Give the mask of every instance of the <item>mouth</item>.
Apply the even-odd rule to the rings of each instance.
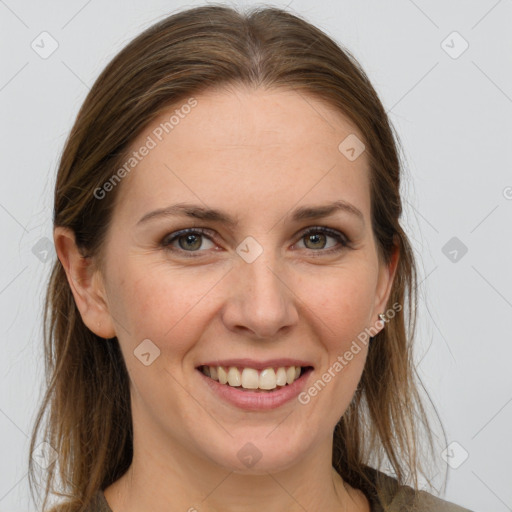
[[[195,368],[210,379],[222,385],[242,391],[249,391],[257,393],[274,393],[282,389],[290,386],[295,382],[313,370],[313,366],[309,365],[286,364],[280,365],[272,365],[256,364],[252,366],[239,365],[205,364]]]

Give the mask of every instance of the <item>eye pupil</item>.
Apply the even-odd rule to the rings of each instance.
[[[314,245],[318,246],[318,242],[320,242],[320,246],[324,240],[321,239],[326,237],[325,236],[324,234],[316,233],[314,234],[308,234],[306,238],[308,242],[313,242]]]
[[[179,244],[182,249],[198,249],[201,245],[201,241],[200,239],[201,235],[195,234],[189,234],[179,237]],[[194,247],[189,245],[185,246],[181,243],[184,238],[186,240],[186,244],[191,243],[193,244],[194,240],[194,238],[196,243]]]

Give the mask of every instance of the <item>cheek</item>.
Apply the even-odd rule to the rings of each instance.
[[[334,272],[330,272],[325,276],[316,276],[302,280],[300,296],[311,312],[312,317],[318,319],[315,323],[326,335],[322,337],[332,350],[344,351],[347,345],[369,326],[375,297],[375,286],[371,270],[366,267],[347,267]]]
[[[357,272],[353,269],[344,268],[324,281],[321,287],[312,285],[303,287],[307,298],[306,303],[311,311],[310,315],[311,323],[318,331],[312,334],[324,347],[325,355],[316,377],[302,397],[303,403],[309,401],[313,411],[320,410],[326,425],[333,428],[350,404],[359,382],[365,365],[368,348],[367,343],[360,337],[369,322],[374,300],[373,285],[368,270]]]
[[[166,347],[172,346],[173,353],[179,354],[188,349],[208,315],[207,312],[209,295],[219,278],[215,273],[196,275],[192,269],[163,268],[159,265],[140,265],[132,264],[124,267],[123,274],[130,277],[116,280],[117,285],[114,290],[115,304],[113,313],[125,327],[132,344],[136,345],[144,339],[150,339],[161,349],[163,354]]]

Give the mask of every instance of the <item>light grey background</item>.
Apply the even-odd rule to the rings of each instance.
[[[403,142],[406,170],[404,186],[405,223],[415,249],[421,273],[417,358],[420,374],[442,418],[451,446],[449,480],[444,498],[477,511],[512,511],[512,381],[511,362],[512,278],[512,32],[512,1],[451,1],[398,0],[394,2],[286,0],[273,3],[306,17],[351,51],[358,58],[376,88]],[[44,289],[54,252],[44,253],[51,238],[52,192],[59,156],[78,109],[93,82],[110,59],[133,37],[171,11],[204,3],[154,0],[124,2],[85,0],[43,2],[0,0],[0,65],[1,163],[0,223],[2,228],[0,307],[2,338],[0,414],[0,512],[36,510],[28,498],[26,461],[29,435],[43,384],[41,311]],[[41,32],[46,31],[58,42],[58,49],[44,60],[30,45],[49,50],[51,41]],[[250,2],[232,2],[228,5],[249,6]]]

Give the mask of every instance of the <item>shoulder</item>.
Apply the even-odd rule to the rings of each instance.
[[[425,491],[415,491],[411,486],[400,486],[395,478],[389,476],[376,470],[372,470],[372,479],[375,483],[375,478],[378,473],[379,479],[380,489],[377,496],[370,496],[371,512],[473,512],[468,509],[442,499],[431,494]]]
[[[470,510],[448,501],[444,500],[424,491],[415,492],[411,487],[401,487],[391,503],[391,507],[389,510],[397,511],[435,512],[471,512]]]

